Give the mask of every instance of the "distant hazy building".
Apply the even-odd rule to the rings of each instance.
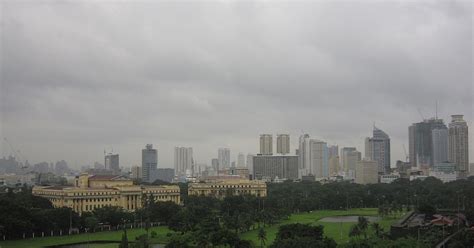
[[[432,137],[433,159],[433,164],[434,166],[441,163],[448,161],[448,129],[445,127],[437,127],[432,130]]]
[[[66,161],[65,160],[61,160],[61,161],[56,162],[54,170],[54,173],[57,175],[64,175],[70,172],[70,170],[68,166]]]
[[[106,170],[110,170],[117,174],[118,173],[120,172],[119,161],[119,154],[115,154],[109,153],[110,154],[106,154],[104,160],[105,168]]]
[[[219,170],[221,170],[226,169],[230,167],[230,149],[228,148],[219,148],[218,151],[218,158]]]
[[[206,182],[193,183],[189,183],[188,188],[188,195],[193,196],[210,196],[218,198],[223,198],[228,195],[251,195],[259,197],[265,197],[267,194],[267,187],[265,182],[256,180],[234,179],[229,180],[210,180]]]
[[[474,176],[474,163],[470,163],[469,166],[469,174],[470,176]]]
[[[237,157],[237,165],[236,167],[242,168],[246,167],[245,159],[245,155],[243,153],[239,153]]]
[[[305,176],[309,174],[310,160],[310,137],[308,134],[304,134],[299,137],[299,146],[297,154],[299,158],[298,160],[299,166],[299,177]]]
[[[378,168],[378,174],[390,174],[390,139],[388,135],[383,131],[379,129],[374,126],[373,133],[373,137],[367,137],[365,141],[365,158],[370,159],[368,160],[376,161]]]
[[[340,170],[339,156],[333,156],[328,159],[329,168],[329,176],[334,176],[338,174],[341,169]]]
[[[247,157],[247,167],[249,171],[249,175],[253,175],[253,159],[254,155],[252,154],[248,154]]]
[[[273,153],[273,136],[270,134],[261,134],[260,137],[260,154],[265,155],[272,155]]]
[[[139,166],[132,166],[131,169],[131,178],[134,179],[141,179],[143,177],[142,174],[142,168]]]
[[[338,145],[330,145],[332,146],[328,146],[328,154],[329,158],[334,157],[339,157],[339,149]]]
[[[361,153],[357,151],[355,147],[344,147],[341,152],[342,160],[342,165],[347,177],[354,178],[355,174],[356,166],[357,162],[361,160]]]
[[[448,149],[449,147],[448,160],[451,162],[455,163],[459,172],[460,177],[466,177],[468,174],[469,164],[468,129],[467,122],[463,119],[463,115],[452,115],[452,120],[449,124],[449,130]]]
[[[211,161],[211,166],[213,170],[217,172],[219,169],[219,160],[217,158],[213,158]]]
[[[424,166],[432,167],[434,163],[433,156],[433,152],[432,129],[441,129],[446,128],[446,125],[444,124],[442,119],[432,118],[422,122],[413,124],[408,128],[409,134],[409,160],[413,167],[417,167]]]
[[[253,157],[253,179],[266,179],[273,180],[278,177],[280,179],[298,179],[298,156],[284,155],[278,155],[274,156],[270,155],[258,155]]]
[[[194,174],[193,161],[193,151],[191,147],[175,147],[174,154],[174,166],[175,172],[177,176],[191,176]]]
[[[283,155],[291,153],[290,152],[290,135],[288,134],[277,134],[277,153],[279,154],[283,154]]]
[[[310,145],[310,167],[309,174],[311,174],[318,178],[328,177],[329,175],[328,162],[328,152],[327,143],[322,141],[311,139],[309,143]]]
[[[157,151],[158,150],[154,149],[152,144],[147,144],[145,149],[142,149],[142,180],[146,182],[151,182],[154,180],[153,175],[154,171],[157,169],[158,157]]]
[[[363,160],[357,161],[356,165],[355,182],[359,184],[374,184],[378,183],[378,166],[376,161],[367,160]]]
[[[168,182],[172,182],[174,177],[175,173],[174,169],[170,168],[159,168],[156,170],[156,174],[155,178],[162,181]]]

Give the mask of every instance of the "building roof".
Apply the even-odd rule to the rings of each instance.
[[[89,180],[129,180],[122,177],[123,176],[112,175],[93,175],[89,177]]]

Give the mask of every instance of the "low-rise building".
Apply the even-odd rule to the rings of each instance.
[[[380,183],[385,183],[389,184],[400,178],[400,175],[396,174],[388,174],[386,175],[381,175],[380,178]]]
[[[188,186],[188,195],[192,195],[196,196],[200,195],[217,197],[218,198],[222,198],[228,195],[251,195],[259,197],[265,197],[267,194],[267,187],[265,182],[257,180],[231,179],[227,180],[210,180],[203,182],[190,183]]]
[[[148,186],[134,185],[132,180],[119,176],[111,176],[82,174],[76,178],[74,186],[35,186],[32,191],[33,195],[44,197],[50,200],[54,207],[67,207],[71,208],[76,212],[80,214],[99,208],[106,206],[118,206],[130,211],[133,211],[142,207],[142,195],[152,196],[157,201],[171,201],[177,204],[180,204],[180,188],[176,185]]]

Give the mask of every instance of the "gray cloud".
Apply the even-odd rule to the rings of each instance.
[[[0,131],[33,162],[64,159],[78,165],[100,161],[103,149],[111,146],[121,154],[122,165],[140,164],[140,149],[147,143],[153,143],[159,148],[160,166],[171,167],[173,146],[194,146],[196,161],[208,163],[216,155],[218,146],[230,146],[234,157],[239,152],[257,152],[259,133],[290,132],[294,149],[298,135],[303,131],[340,146],[357,146],[362,151],[363,137],[370,135],[373,121],[392,136],[393,159],[404,159],[402,144],[407,144],[407,126],[420,120],[417,108],[427,117],[434,115],[434,102],[438,99],[440,116],[447,121],[450,114],[464,113],[473,128],[472,33],[472,7],[470,1],[367,1],[345,2],[319,1],[309,2],[174,2],[44,1],[39,2],[3,1],[1,5],[1,40]],[[2,143],[2,155],[10,152]]]

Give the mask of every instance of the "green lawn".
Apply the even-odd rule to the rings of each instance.
[[[120,241],[122,236],[123,231],[111,231],[109,232],[99,232],[87,234],[81,234],[68,236],[50,237],[20,240],[10,241],[0,241],[0,248],[37,248],[46,246],[66,244],[81,242],[104,240],[111,241]],[[168,239],[166,236],[168,232],[172,232],[166,227],[152,227],[149,232],[154,231],[157,233],[157,237],[152,239],[152,243],[166,243]],[[132,241],[136,239],[134,238],[147,232],[143,229],[127,229],[128,240]],[[99,248],[114,248],[118,247],[118,244],[95,244],[90,247]]]
[[[320,222],[319,220],[325,217],[350,215],[357,216],[378,216],[377,209],[373,208],[368,208],[364,209],[352,209],[348,211],[342,210],[332,210],[314,211],[310,213],[300,213],[291,215],[289,219],[281,221],[280,223],[270,226],[265,227],[266,235],[267,239],[266,244],[268,245],[272,243],[276,236],[279,226],[282,225],[294,223],[298,223],[318,225],[323,225],[325,236],[335,239],[337,243],[343,243],[348,241],[349,239],[348,235],[350,228],[354,223],[336,223]],[[260,242],[257,237],[258,229],[250,231],[241,234],[241,238],[252,241],[259,246]],[[395,222],[398,218],[391,218],[387,217],[379,221],[379,222],[386,232],[389,230],[391,224]],[[342,237],[340,236],[342,231]]]

